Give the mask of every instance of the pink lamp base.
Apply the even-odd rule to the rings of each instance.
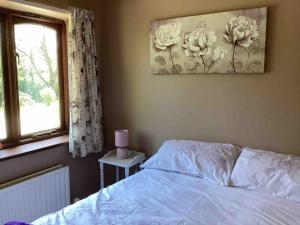
[[[128,149],[126,148],[117,148],[117,159],[126,159],[128,156]]]

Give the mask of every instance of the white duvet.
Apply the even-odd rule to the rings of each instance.
[[[273,197],[242,189],[224,187],[208,183],[202,179],[180,174],[148,169],[142,171],[103,190],[56,213],[45,216],[32,223],[36,225],[130,225],[244,225],[300,225],[300,204],[287,200]]]

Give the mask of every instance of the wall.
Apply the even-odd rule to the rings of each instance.
[[[106,143],[113,145],[113,131],[117,128],[128,128],[131,133],[130,141],[132,148],[142,150],[152,154],[164,140],[171,138],[180,138],[210,141],[227,142],[247,146],[270,149],[275,151],[296,154],[300,155],[300,62],[300,46],[298,42],[300,34],[299,24],[300,16],[300,1],[296,0],[229,0],[225,1],[209,0],[117,0],[104,3],[103,38],[101,49],[104,78],[104,106]],[[247,8],[259,7],[268,5],[269,9],[267,52],[267,72],[262,75],[169,75],[155,76],[150,73],[149,60],[149,23],[154,20]]]
[[[70,168],[71,198],[79,197],[81,198],[89,195],[95,192],[99,189],[99,177],[98,160],[103,154],[94,154],[90,155],[86,158],[81,159],[79,158],[73,159],[70,153],[69,155],[67,144],[59,147],[47,150],[22,157],[0,162],[0,184],[8,181],[58,164],[68,165]],[[86,0],[72,0],[70,1],[66,0],[62,1],[58,0],[36,0],[36,2],[50,5],[61,8],[66,8],[70,5],[88,9],[95,8],[94,2]],[[102,7],[98,7],[96,15],[97,33],[98,37],[96,41],[100,41],[101,13]],[[109,176],[106,176],[107,182],[111,182]],[[98,4],[101,1],[97,1]]]
[[[92,0],[85,0],[87,1],[79,0],[29,0],[29,1],[34,2],[41,3],[43,4],[52,6],[64,9],[66,9],[70,6],[80,7],[82,8],[91,9]]]

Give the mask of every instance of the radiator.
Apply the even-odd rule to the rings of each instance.
[[[31,222],[42,216],[61,209],[70,204],[70,194],[69,171],[68,167],[57,166],[41,171],[5,184],[0,186],[0,224],[13,220],[17,220]]]

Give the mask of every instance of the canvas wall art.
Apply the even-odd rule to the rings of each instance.
[[[150,34],[150,63],[153,74],[220,74],[264,73],[265,67],[266,28],[267,18],[267,7],[249,9],[186,17],[155,21],[151,23]]]

